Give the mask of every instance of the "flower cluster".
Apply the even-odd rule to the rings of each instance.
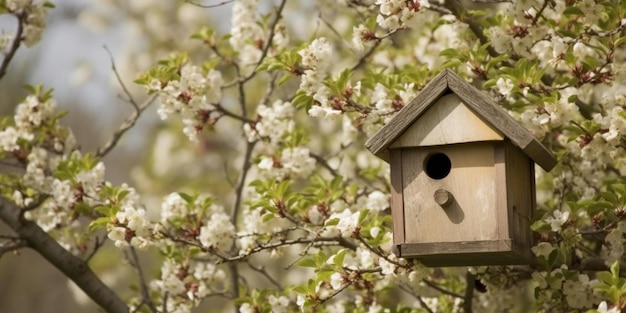
[[[23,23],[23,34],[21,39],[28,48],[40,41],[42,36],[43,31],[46,26],[46,23],[45,19],[49,9],[53,5],[47,1],[39,2],[28,0],[8,0],[5,5],[7,10],[13,14],[19,16],[20,22]]]
[[[420,8],[427,8],[431,6],[428,0],[410,0],[406,1],[402,0],[378,0],[374,3],[380,6],[380,12],[376,19],[377,23],[383,28],[393,30],[403,27],[410,23],[412,19],[416,16]]]
[[[130,205],[126,205],[121,207],[120,211],[115,216],[113,223],[108,225],[108,238],[114,241],[115,246],[119,248],[128,246],[129,244],[140,249],[144,249],[150,245],[154,227],[151,222],[147,219],[145,210],[141,208],[137,209]]]
[[[214,105],[220,101],[223,81],[220,71],[214,70],[210,70],[206,71],[193,65],[184,65],[180,70],[180,78],[177,80],[169,80],[165,84],[157,79],[153,79],[147,87],[150,92],[158,92],[161,105],[158,111],[159,116],[164,120],[170,115],[176,112],[182,116],[185,126],[183,130],[190,140],[197,140],[197,134],[208,123],[213,123],[216,121],[211,119],[211,115],[216,109]]]
[[[330,117],[337,116],[342,111],[332,108],[329,99],[330,91],[323,83],[330,65],[331,57],[333,50],[331,45],[325,37],[314,39],[309,46],[303,49],[298,52],[302,58],[302,65],[305,69],[301,78],[300,89],[304,91],[308,96],[312,96],[319,105],[314,105],[309,111],[310,115],[316,117]]]
[[[271,157],[273,156],[263,156],[258,166],[262,173],[270,177],[285,179],[286,178],[303,178],[309,176],[315,168],[315,158],[311,157],[309,149],[304,147],[295,147],[293,148],[287,148],[282,151],[279,158]]]
[[[258,0],[236,0],[232,8],[231,29],[231,35],[229,42],[238,54],[238,59],[246,74],[253,70],[262,55],[262,47],[264,39],[263,30],[257,21],[258,15]]]
[[[0,148],[6,152],[12,152],[19,149],[18,141],[23,140],[30,143],[34,138],[34,131],[50,121],[54,116],[54,111],[56,107],[56,102],[53,98],[43,99],[36,95],[28,95],[24,101],[17,106],[14,118],[15,127],[9,126],[0,132]],[[59,146],[58,152],[63,148]]]
[[[225,282],[226,276],[225,272],[209,262],[196,262],[182,263],[178,260],[168,258],[163,263],[161,269],[161,279],[152,282],[151,287],[159,292],[159,294],[167,295],[167,302],[163,304],[167,312],[183,313],[190,312],[192,308],[199,304],[201,300],[216,290],[222,290]]]
[[[293,106],[290,102],[286,102],[279,99],[275,101],[271,107],[262,104],[257,107],[257,121],[253,124],[244,123],[244,130],[249,142],[261,139],[269,140],[271,145],[277,145],[284,137],[295,129],[295,122],[293,119],[295,110]]]
[[[168,235],[180,235],[184,237],[197,240],[204,248],[219,252],[228,251],[232,244],[235,233],[235,228],[230,219],[222,207],[213,203],[213,198],[203,195],[195,197],[179,193],[172,193],[166,197],[161,206],[161,226]]]

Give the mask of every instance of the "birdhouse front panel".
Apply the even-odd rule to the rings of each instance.
[[[390,148],[413,147],[423,146],[442,145],[481,141],[498,141],[504,139],[503,135],[474,113],[457,95],[451,93],[441,97],[440,99],[425,111],[418,121],[414,122],[401,136],[390,145]]]
[[[405,232],[405,243],[425,243],[448,242],[480,241],[501,239],[504,235],[498,227],[497,219],[495,153],[493,144],[488,142],[472,143],[442,146],[424,147],[417,149],[401,149]]]

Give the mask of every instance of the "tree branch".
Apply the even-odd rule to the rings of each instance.
[[[119,75],[112,54],[106,45],[104,48],[107,52],[110,58],[111,63],[111,67],[123,91],[129,99],[126,99],[134,108],[133,114],[125,120],[107,143],[96,151],[96,157],[101,158],[108,154],[117,144],[126,131],[133,127],[143,111],[156,99],[157,95],[155,94],[150,97],[140,104],[138,104]]]
[[[6,253],[15,251],[25,247],[27,247],[27,245],[26,241],[19,237],[9,236],[0,236],[0,239],[4,239],[8,242],[0,243],[0,259]]]
[[[256,267],[248,260],[246,260],[246,263],[250,269],[259,273],[263,276],[273,285],[280,291],[283,291],[283,288],[278,281],[271,276],[263,266]]]
[[[475,276],[469,271],[467,271],[466,276],[466,291],[465,289],[463,308],[465,313],[472,313],[472,302],[474,293],[475,281]]]
[[[24,13],[14,14],[18,20],[18,24],[15,36],[11,45],[7,53],[6,53],[2,62],[0,65],[0,80],[6,75],[8,66],[11,61],[19,48],[22,40],[23,29],[23,25],[25,17]]]
[[[453,297],[460,298],[464,298],[464,296],[453,292],[443,288],[435,283],[426,279],[421,280],[428,286],[442,293]]]
[[[45,232],[35,223],[24,219],[19,208],[4,198],[0,197],[0,219],[6,223],[9,227],[25,240],[28,246],[36,251],[49,262],[75,283],[83,291],[106,312],[113,313],[128,313],[128,307],[118,296],[95,275],[86,262],[68,252],[49,235]]]

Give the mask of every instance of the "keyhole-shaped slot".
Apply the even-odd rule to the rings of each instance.
[[[451,162],[448,156],[442,153],[435,153],[430,155],[425,159],[424,166],[425,172],[430,178],[435,179],[442,179],[446,177],[450,173],[451,167]]]

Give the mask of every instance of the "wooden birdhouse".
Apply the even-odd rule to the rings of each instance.
[[[531,248],[534,242],[529,223],[536,207],[534,175],[534,162],[548,172],[556,165],[556,159],[548,150],[491,99],[449,69],[438,75],[382,129],[367,141],[366,146],[370,151],[390,164],[391,174],[391,206],[395,252],[398,256],[417,259],[428,266],[501,265],[530,263],[533,259]]]

